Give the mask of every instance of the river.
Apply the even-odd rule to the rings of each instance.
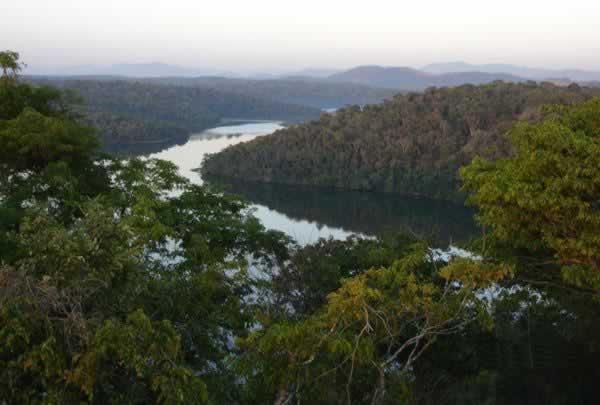
[[[220,185],[251,202],[254,213],[266,228],[283,231],[302,244],[314,242],[319,238],[330,238],[343,239],[352,234],[374,235],[389,232],[408,232],[437,241],[446,245],[458,240],[463,240],[475,234],[477,230],[472,219],[473,211],[460,205],[427,199],[410,198],[395,194],[349,191],[297,186],[265,184],[236,181],[219,181]],[[218,152],[230,145],[249,141],[257,137],[270,134],[283,127],[281,122],[264,121],[221,126],[191,135],[189,141],[182,145],[177,145],[149,156],[171,161],[178,165],[181,173],[195,183],[203,183],[202,179],[197,171],[205,155]]]

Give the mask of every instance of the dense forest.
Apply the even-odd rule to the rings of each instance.
[[[212,77],[202,77],[198,78],[167,78],[143,79],[150,83],[206,87],[225,92],[239,94],[251,97],[313,107],[322,109],[342,107],[348,105],[361,105],[378,103],[393,97],[398,92],[390,89],[384,89],[360,84],[330,81],[330,80],[310,78],[291,78],[255,80]]]
[[[268,119],[297,122],[319,117],[319,110],[308,107],[264,100],[233,93],[226,93],[209,88],[156,85],[135,81],[107,80],[36,79],[34,83],[47,84],[70,91],[75,94],[70,98],[74,103],[79,96],[79,101],[74,110],[82,115],[84,122],[98,128],[101,140],[108,150],[131,144],[173,144],[181,142],[193,131],[199,131],[216,125],[224,118],[255,119]]]
[[[540,108],[545,104],[582,102],[600,94],[600,90],[584,88],[578,86],[560,87],[548,83],[538,84],[530,82],[520,84],[497,82],[492,84],[479,86],[467,85],[455,88],[429,89],[423,93],[399,95],[381,105],[354,106],[339,110],[334,114],[325,114],[317,121],[293,126],[243,144],[235,145],[207,158],[202,167],[203,173],[255,181],[324,186],[360,190],[375,190],[453,199],[462,197],[458,190],[458,169],[478,155],[494,158],[507,156],[511,149],[505,134],[518,120],[538,120],[542,115]]]
[[[600,320],[600,97],[576,104],[547,107],[545,117],[518,125],[507,137],[511,156],[490,160],[479,157],[460,171],[465,190],[487,232],[464,246],[472,253],[456,257],[431,249],[429,242],[402,233],[383,238],[326,240],[302,247],[280,232],[266,230],[242,199],[184,179],[171,162],[152,159],[112,157],[100,151],[93,129],[76,120],[59,90],[22,83],[18,75],[22,67],[17,52],[0,53],[0,402],[43,404],[341,404],[404,405],[506,403],[520,405],[594,405],[598,399]],[[548,89],[532,86],[546,99]],[[474,90],[458,89],[465,98]],[[574,88],[561,95],[571,100]]]

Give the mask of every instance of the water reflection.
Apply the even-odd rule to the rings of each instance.
[[[297,186],[260,183],[210,177],[207,181],[222,185],[229,191],[240,195],[254,203],[266,206],[298,221],[310,221],[352,232],[374,235],[390,232],[407,232],[439,242],[444,245],[454,241],[464,241],[477,233],[477,228],[473,220],[473,211],[460,205],[435,200],[411,198],[395,194],[349,191]]]
[[[193,182],[200,184],[203,182],[199,174],[195,171],[200,165],[205,155],[219,152],[228,146],[243,142],[249,141],[259,136],[269,134],[284,127],[280,122],[262,122],[258,123],[250,123],[224,126],[208,129],[200,133],[192,134],[187,142],[181,145],[176,145],[160,152],[150,155],[152,157],[171,161],[179,166],[181,173]]]
[[[462,206],[433,200],[407,198],[392,194],[331,190],[316,188],[229,181],[225,185],[230,191],[242,196],[251,202],[256,215],[267,228],[283,231],[302,244],[313,242],[321,237],[343,239],[353,233],[373,235],[389,232],[411,232],[424,237],[433,238],[443,244],[466,239],[477,232],[472,216],[472,211]],[[284,126],[279,122],[252,122],[216,127],[191,136],[184,144],[174,145],[150,156],[171,161],[178,165],[181,173],[195,183],[203,182],[197,170],[206,154],[216,153],[231,145],[252,140],[257,137],[272,133]]]

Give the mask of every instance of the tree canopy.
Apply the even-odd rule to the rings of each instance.
[[[220,396],[223,402],[232,393],[225,388],[233,381],[224,369],[231,336],[244,336],[250,324],[251,306],[243,301],[251,286],[246,271],[249,265],[257,267],[285,258],[288,241],[282,234],[266,230],[249,213],[245,203],[236,198],[211,192],[208,188],[192,185],[178,174],[176,166],[168,162],[145,159],[114,159],[99,152],[91,130],[72,120],[51,98],[44,104],[29,103],[19,112],[0,119],[0,168],[0,255],[0,398],[29,403],[70,403],[83,401],[97,403],[203,403]],[[7,100],[25,100],[38,89],[17,80],[2,83]]]
[[[469,201],[480,209],[479,220],[490,229],[491,236],[500,242],[544,256],[561,267],[565,278],[569,281],[583,287],[600,288],[600,153],[600,99],[596,98],[583,104],[572,106],[557,106],[545,108],[546,118],[540,123],[519,123],[508,135],[514,149],[514,157],[490,161],[478,158],[461,172],[465,190],[472,192]]]

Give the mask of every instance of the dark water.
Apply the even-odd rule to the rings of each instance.
[[[473,211],[465,207],[450,203],[428,199],[409,198],[395,194],[348,191],[332,189],[251,182],[211,177],[206,181],[221,185],[227,190],[255,203],[269,208],[283,214],[291,220],[296,222],[307,221],[321,225],[325,225],[332,229],[346,230],[367,235],[378,235],[399,232],[412,234],[424,239],[436,241],[446,245],[456,241],[462,241],[478,232],[473,220]]]
[[[251,203],[256,215],[266,227],[283,231],[302,243],[310,243],[321,237],[345,238],[353,232],[371,236],[389,232],[407,232],[436,241],[443,245],[467,239],[477,233],[472,210],[460,205],[432,200],[406,197],[394,194],[346,191],[297,186],[267,184],[211,178],[207,180],[243,197]],[[229,146],[271,133],[283,127],[278,122],[255,122],[214,128],[191,136],[187,143],[173,146],[151,156],[172,161],[178,165],[182,173],[194,182],[203,182],[197,170],[206,154],[215,153]]]

